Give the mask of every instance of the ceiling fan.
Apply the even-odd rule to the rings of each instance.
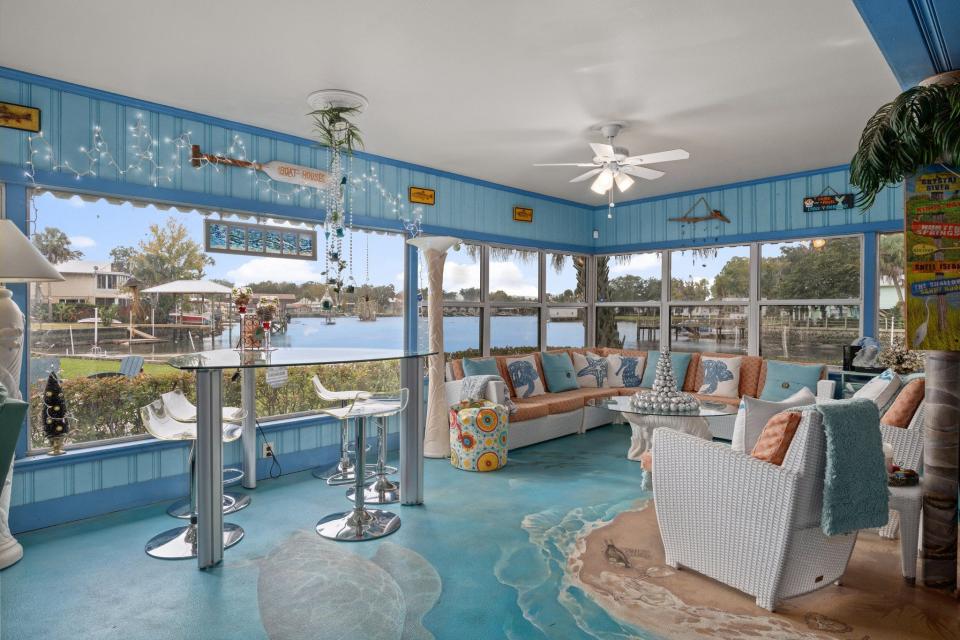
[[[622,193],[628,190],[634,183],[634,177],[652,180],[662,177],[665,173],[642,165],[689,159],[689,153],[681,149],[631,156],[626,148],[613,146],[614,139],[625,126],[621,121],[602,124],[598,128],[609,143],[589,143],[595,155],[591,162],[571,163],[541,163],[533,166],[562,166],[591,167],[588,171],[570,180],[570,182],[581,182],[596,176],[591,186],[592,191],[601,195],[609,192],[615,184]]]

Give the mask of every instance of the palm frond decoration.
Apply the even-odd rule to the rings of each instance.
[[[858,189],[857,202],[862,212],[871,207],[884,187],[901,182],[905,177],[924,166],[936,163],[950,163],[960,159],[960,84],[932,84],[909,88],[892,101],[882,106],[868,121],[862,133],[858,148],[850,163],[851,183]]]
[[[320,142],[326,146],[345,150],[348,154],[352,154],[355,149],[364,147],[360,130],[350,119],[361,112],[361,108],[357,106],[329,106],[323,109],[314,110],[306,115],[314,117],[314,130],[318,135]]]

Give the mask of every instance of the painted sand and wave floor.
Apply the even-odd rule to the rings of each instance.
[[[328,638],[470,640],[474,638],[619,640],[628,638],[783,639],[834,638],[960,638],[960,604],[948,596],[905,585],[900,577],[898,543],[867,534],[858,543],[843,585],[791,600],[774,616],[754,606],[753,599],[689,571],[675,571],[664,565],[651,494],[642,491],[639,467],[625,458],[629,437],[626,426],[616,425],[511,452],[508,467],[490,474],[460,472],[443,461],[426,461],[426,505],[395,508],[404,522],[396,535],[369,543],[334,543],[318,538],[312,528],[322,515],[348,508],[343,488],[328,487],[305,472],[261,483],[249,508],[226,519],[245,527],[246,539],[226,552],[223,566],[201,573],[192,562],[162,562],[145,556],[142,545],[153,535],[176,524],[164,514],[165,503],[24,535],[25,560],[0,574],[0,635],[4,640],[48,638],[322,640]]]

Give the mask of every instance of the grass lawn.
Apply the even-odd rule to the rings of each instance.
[[[61,374],[64,379],[82,377],[101,372],[119,372],[120,361],[111,359],[95,359],[60,357]],[[166,364],[146,362],[144,366],[144,372],[151,374],[169,373],[174,370]]]

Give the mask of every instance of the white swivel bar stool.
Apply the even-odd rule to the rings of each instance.
[[[318,468],[313,470],[312,474],[319,479],[323,479],[330,485],[340,485],[352,483],[354,479],[354,465],[350,455],[348,429],[349,425],[347,420],[342,420],[340,438],[340,457],[338,463],[333,467],[322,469]],[[369,392],[358,390],[336,391],[329,390],[323,385],[318,376],[313,375],[312,382],[315,392],[322,401],[339,403],[340,408],[344,407],[358,399],[365,399],[371,397]],[[368,474],[367,478],[373,476]]]
[[[365,492],[364,479],[365,474],[354,474],[354,508],[346,512],[330,514],[319,521],[316,528],[317,533],[323,537],[340,541],[360,541],[380,538],[391,534],[398,530],[401,524],[399,516],[391,512],[378,509],[367,509],[364,500]],[[386,418],[401,412],[406,408],[409,392],[404,388],[396,392],[371,394],[368,398],[354,401],[345,407],[323,409],[320,411],[345,422],[353,419],[355,426],[356,468],[361,469],[365,468],[366,421],[370,418]]]
[[[196,423],[197,410],[195,405],[191,403],[181,390],[177,389],[160,395],[167,414],[177,422]],[[223,515],[234,513],[248,507],[251,501],[251,496],[245,493],[223,492]],[[224,426],[225,442],[230,442],[225,438],[228,432],[232,434],[236,429],[236,425],[240,425],[245,415],[242,409],[235,407],[222,407],[222,421]],[[167,509],[167,513],[174,517],[182,519],[189,519],[193,510],[189,496],[176,502]],[[225,474],[224,486],[234,485],[243,478],[243,471],[239,469],[226,469]]]
[[[192,440],[189,457],[190,499],[191,515],[189,525],[168,530],[153,537],[145,546],[146,554],[161,559],[184,559],[197,557],[196,471],[195,446],[197,427],[196,422],[180,422],[173,419],[166,411],[162,400],[158,400],[140,409],[142,422],[149,433],[156,438],[162,440]],[[240,526],[230,523],[223,523],[223,544],[225,549],[235,545],[244,537],[244,531]],[[224,441],[233,441],[241,436],[242,431],[240,425],[231,425],[224,428]]]

